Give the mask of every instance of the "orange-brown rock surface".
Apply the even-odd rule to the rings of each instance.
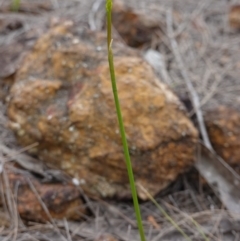
[[[26,220],[38,221],[43,222],[49,221],[50,218],[55,218],[60,219],[65,218],[75,220],[82,218],[83,214],[85,213],[85,209],[84,205],[81,200],[80,193],[76,187],[72,185],[68,184],[62,184],[58,183],[54,184],[46,183],[42,183],[35,177],[24,171],[16,169],[8,168],[6,171],[7,175],[6,176],[8,181],[11,192],[15,194],[16,198],[17,209],[20,216]],[[5,180],[4,184],[5,196],[9,192]]]
[[[210,139],[215,150],[225,161],[232,165],[236,164],[240,164],[240,112],[230,107],[224,106],[220,106],[213,110],[207,112],[205,119],[207,128],[209,135]]]
[[[22,146],[38,141],[40,145],[31,151],[47,163],[63,170],[77,179],[86,193],[102,197],[117,197],[121,198],[130,197],[130,192],[113,99],[106,55],[106,41],[105,34],[89,32],[75,27],[70,22],[53,29],[39,40],[32,51],[24,60],[19,70],[9,98],[8,114],[11,121],[10,125]],[[142,184],[153,195],[163,189],[181,173],[188,169],[193,163],[198,133],[186,115],[185,109],[177,98],[166,86],[158,80],[150,66],[134,52],[116,41],[114,43],[115,67],[119,94],[136,182]],[[148,197],[139,189],[138,196],[144,200]]]

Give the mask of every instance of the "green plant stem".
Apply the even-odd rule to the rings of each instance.
[[[112,48],[111,23],[112,24],[111,18],[112,0],[106,0],[107,20],[107,30],[108,56],[109,66],[111,78],[112,85],[112,89],[114,97],[115,105],[118,119],[119,127],[121,135],[124,152],[127,169],[132,195],[134,206],[139,232],[141,239],[141,241],[146,241],[142,222],[141,214],[138,201],[137,192],[135,184],[134,178],[131,161],[128,148],[128,145],[125,132],[121,110],[119,101],[117,88],[115,74],[113,57]]]
[[[11,9],[13,11],[17,11],[15,12],[19,11],[20,5],[21,0],[12,0],[12,4]]]

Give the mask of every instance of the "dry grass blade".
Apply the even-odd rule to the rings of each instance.
[[[23,148],[22,148],[18,151],[17,152],[12,150],[5,145],[0,143],[0,151],[7,155],[7,157],[5,161],[10,160],[16,160],[17,162],[17,158],[15,157],[19,157],[19,155],[39,145],[37,144],[39,143],[34,143],[30,145]]]
[[[151,195],[142,185],[138,184],[138,185],[141,189],[156,206],[164,216],[173,226],[175,228],[181,233],[186,240],[191,241],[193,240],[180,228],[180,227],[167,213],[157,202]],[[159,240],[159,237],[155,237],[152,241],[156,241]]]
[[[100,21],[97,22],[96,19],[96,15],[99,11],[101,5],[103,4],[104,0],[96,0],[92,6],[91,10],[90,11],[88,19],[89,25],[91,30],[95,31],[100,29],[99,24]]]
[[[165,202],[165,205],[169,206],[176,211],[192,222],[194,224],[198,231],[206,241],[210,241],[208,237],[205,234],[202,228],[198,222],[191,216],[184,212],[183,212],[177,208]]]
[[[209,139],[207,131],[205,125],[201,108],[200,103],[200,101],[197,93],[193,86],[193,85],[189,77],[188,73],[181,56],[179,50],[178,45],[174,37],[174,34],[172,24],[172,14],[171,10],[167,10],[167,18],[166,20],[167,24],[168,36],[170,40],[173,53],[176,59],[179,69],[184,80],[186,84],[188,90],[191,97],[192,102],[197,116],[198,122],[202,137],[206,146],[211,150],[213,149]]]
[[[68,222],[65,218],[64,221],[64,223],[67,235],[68,241],[72,241],[72,238],[70,234]]]
[[[200,146],[200,155],[196,164],[196,166],[200,172],[203,177],[207,180],[209,184],[215,192],[217,196],[221,199],[222,203],[226,206],[233,217],[239,219],[240,212],[240,208],[239,204],[240,200],[239,190],[240,182],[240,177],[226,162],[203,146]]]
[[[28,179],[28,183],[32,191],[33,191],[42,207],[49,219],[53,225],[55,227],[56,231],[59,235],[63,241],[68,241],[62,234],[59,229],[52,217],[47,207],[43,201],[42,200],[36,189],[32,183],[31,180]]]

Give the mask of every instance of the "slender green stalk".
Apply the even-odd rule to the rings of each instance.
[[[186,235],[189,241],[189,239],[191,240],[178,225],[165,211],[157,202],[151,195],[142,185],[138,185],[145,193],[149,198],[162,213],[165,216],[166,220],[167,218],[172,225],[186,238]],[[175,208],[175,210],[183,215],[193,223],[199,232],[202,236],[205,241],[210,241],[208,237],[206,236],[199,223],[189,215]]]
[[[139,206],[137,194],[131,162],[129,152],[128,145],[125,132],[121,110],[119,101],[117,88],[115,74],[113,57],[112,48],[112,42],[111,27],[112,23],[111,19],[112,5],[112,0],[106,0],[107,20],[107,30],[108,56],[109,66],[111,78],[113,95],[114,95],[115,106],[116,108],[119,126],[120,131],[121,135],[124,152],[127,169],[128,173],[129,179],[132,195],[134,206],[139,232],[141,239],[141,241],[146,241],[143,227],[142,222],[141,214]]]
[[[183,236],[186,240],[191,241],[193,240],[179,227],[179,226],[167,213],[157,202],[147,190],[141,185],[138,186],[145,192],[148,197],[155,205],[165,217]]]
[[[174,207],[173,207],[175,211],[176,211],[184,216],[192,222],[195,226],[199,232],[205,240],[205,241],[209,241],[211,240],[207,237],[202,229],[201,225],[192,217],[184,212],[183,212],[180,210]]]
[[[14,11],[18,12],[17,11],[19,10],[20,6],[20,4],[21,0],[12,0],[11,10]]]
[[[210,241],[210,240],[205,234],[200,225],[197,221],[196,222],[194,218],[193,220],[193,218],[189,216],[190,221],[194,224],[198,231],[202,236],[205,240],[206,241]]]

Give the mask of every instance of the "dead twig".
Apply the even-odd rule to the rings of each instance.
[[[103,2],[103,0],[96,0],[92,6],[92,7],[89,14],[88,19],[88,24],[89,22],[90,29],[94,31],[99,30],[99,27],[97,25],[95,17],[96,17],[96,13],[100,10],[99,9]]]
[[[179,69],[184,80],[190,95],[197,117],[200,130],[204,143],[210,150],[213,150],[212,146],[207,133],[204,121],[199,98],[197,93],[193,86],[193,85],[188,75],[187,70],[184,64],[179,50],[178,45],[174,37],[174,34],[172,26],[172,14],[171,10],[168,10],[167,13],[167,20],[166,18],[168,36],[170,40],[173,53],[176,59]]]
[[[59,229],[52,217],[47,207],[43,201],[42,200],[36,189],[30,179],[28,178],[27,180],[30,187],[32,191],[33,191],[42,207],[46,214],[49,219],[53,225],[55,227],[56,231],[63,241],[68,241],[62,234]]]
[[[0,151],[1,151],[8,156],[4,159],[5,163],[7,161],[13,160],[21,154],[39,145],[39,143],[35,142],[37,143],[34,143],[23,148],[22,148],[18,151],[16,151],[12,150],[5,145],[0,143]]]

